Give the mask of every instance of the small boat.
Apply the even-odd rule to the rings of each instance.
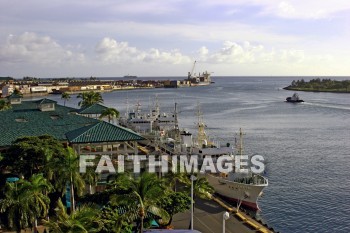
[[[298,94],[296,93],[294,93],[292,97],[288,97],[286,98],[286,102],[290,102],[294,103],[305,102],[301,99],[300,99]]]

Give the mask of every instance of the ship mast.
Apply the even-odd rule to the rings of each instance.
[[[203,120],[202,112],[201,111],[199,102],[198,101],[197,112],[198,121],[197,125],[198,129],[197,142],[199,147],[203,147],[204,144],[206,146],[208,143],[207,134],[206,136],[205,127],[206,127],[203,121]]]
[[[240,128],[239,133],[239,145],[236,141],[236,147],[240,156],[244,155],[243,154],[243,135],[245,135],[242,130],[242,128]]]
[[[177,148],[180,146],[181,142],[180,137],[180,133],[178,121],[177,108],[177,103],[175,102],[174,112],[175,122],[174,130],[175,132],[175,139],[174,152],[177,153],[180,151],[180,148]]]
[[[126,102],[126,118],[130,117],[129,116],[129,104],[128,95],[127,93]]]

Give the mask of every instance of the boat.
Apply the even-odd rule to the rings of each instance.
[[[209,85],[212,83],[211,78],[211,74],[206,71],[201,74],[201,73],[198,74],[194,73],[196,62],[195,60],[191,71],[192,72],[188,72],[188,76],[186,81],[188,81],[190,82],[190,86],[204,86]]]
[[[161,113],[157,95],[154,104],[150,110],[146,112],[141,110],[141,105],[138,101],[135,109],[130,112],[129,111],[127,106],[126,116],[120,119],[120,123],[124,126],[130,128],[135,131],[142,134],[148,134],[154,131],[164,134],[168,131],[174,129],[175,125],[175,114],[171,112],[162,112]]]
[[[286,98],[286,102],[290,102],[294,103],[305,102],[301,99],[300,99],[299,95],[296,93],[294,93],[292,97],[288,97]]]
[[[237,204],[238,208],[241,205],[253,210],[259,210],[258,204],[258,200],[261,196],[264,188],[268,186],[268,179],[259,174],[247,173],[249,174],[237,173],[234,171],[224,174],[218,172],[214,173],[204,173],[210,185],[215,189],[215,192],[224,198]],[[200,161],[209,156],[210,156],[215,163],[220,156],[241,156],[243,155],[243,133],[241,128],[239,134],[240,140],[234,149],[228,142],[225,146],[220,146],[216,143],[211,142],[208,138],[205,131],[206,126],[203,122],[201,117],[199,116],[197,141],[191,150],[191,154],[195,154],[199,156]]]
[[[263,176],[259,174],[254,174],[250,173],[246,174],[242,173],[237,173],[233,171],[228,173],[206,173],[206,177],[210,185],[214,188],[216,193],[220,196],[229,201],[237,204],[237,210],[241,205],[247,208],[254,210],[260,210],[258,203],[258,199],[262,196],[264,188],[268,186],[268,179]],[[243,151],[242,147],[243,143],[243,134],[240,128],[240,141],[238,149],[238,154],[235,156],[243,156]]]
[[[134,75],[128,75],[130,74],[123,76],[123,78],[130,79],[135,79],[138,77]]]

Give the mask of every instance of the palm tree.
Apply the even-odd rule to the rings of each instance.
[[[32,225],[35,226],[36,220],[38,218],[47,216],[50,200],[44,193],[52,190],[52,186],[48,182],[41,174],[36,174],[31,177],[29,181],[24,180],[20,180],[15,183],[6,183],[5,190],[5,198],[0,201],[0,212],[6,213],[9,228],[15,228],[19,233],[21,229],[28,227]]]
[[[101,211],[101,216],[102,228],[100,232],[101,233],[114,233],[127,232],[131,232],[132,226],[133,225],[129,224],[125,215],[119,214],[119,211],[118,206],[112,206],[109,202],[108,205],[104,206],[102,210]]]
[[[196,198],[198,197],[202,199],[211,199],[211,194],[215,192],[215,190],[209,183],[205,177],[202,177],[198,178],[197,176],[197,179],[193,181],[193,203],[192,201],[193,208],[194,210],[195,202]],[[190,192],[191,186],[189,186],[191,185],[187,186],[188,193]]]
[[[67,92],[63,92],[61,96],[61,99],[65,100],[64,101],[64,107],[66,103],[67,100],[68,102],[71,97],[69,93]]]
[[[176,188],[177,183],[179,182],[183,184],[190,185],[191,182],[186,173],[180,172],[169,172],[165,177],[165,178],[168,182],[170,187],[172,188],[175,193],[177,189]]]
[[[22,91],[21,93],[20,90],[16,88],[13,92],[12,94],[17,95],[23,97]]]
[[[211,199],[211,194],[215,192],[215,190],[209,183],[205,177],[201,177],[199,178],[197,177],[193,184],[193,189],[194,199],[197,197],[204,199]]]
[[[144,172],[137,178],[133,178],[130,176],[122,176],[118,178],[123,180],[118,181],[121,187],[126,188],[130,191],[126,194],[122,194],[114,196],[110,199],[118,205],[126,206],[127,210],[126,215],[131,217],[134,216],[138,216],[140,223],[139,231],[142,233],[144,228],[143,224],[145,216],[148,212],[161,217],[165,222],[169,222],[169,215],[164,209],[160,207],[159,200],[164,196],[165,192],[164,193],[165,188],[162,182],[155,174],[151,173]]]
[[[98,176],[97,173],[96,173],[94,168],[90,167],[88,167],[87,169],[86,167],[86,172],[82,174],[82,178],[84,179],[86,185],[87,184],[89,187],[89,194],[92,194],[92,186],[96,184],[98,180]]]
[[[108,122],[110,123],[112,119],[117,118],[118,118],[120,113],[119,112],[119,111],[114,108],[108,108],[104,110],[103,111],[100,116],[100,120],[101,119],[104,117],[108,117]]]
[[[66,209],[59,198],[58,207],[55,209],[56,213],[56,218],[53,218],[48,221],[44,221],[44,225],[49,228],[49,231],[53,233],[88,233],[99,232],[102,226],[100,218],[100,210],[91,205],[84,205],[80,206],[77,210],[68,215]]]
[[[99,103],[103,103],[103,99],[101,95],[101,93],[92,91],[88,92],[85,92],[78,94],[77,98],[81,98],[82,99],[78,104],[80,107],[85,108],[83,107],[88,107],[94,104]]]
[[[82,194],[85,188],[85,183],[79,170],[79,157],[74,150],[70,147],[68,147],[63,157],[55,158],[56,170],[54,178],[55,184],[56,189],[62,190],[62,192],[66,192],[67,184],[70,188],[70,193],[71,211],[74,212],[75,208],[75,191],[77,191],[77,194],[80,195]]]

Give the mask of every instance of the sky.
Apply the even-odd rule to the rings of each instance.
[[[350,75],[350,1],[346,0],[210,0],[31,0],[0,0],[0,76],[10,76],[16,78],[27,76],[42,78],[69,77],[120,77],[128,74],[140,76],[187,76],[187,72],[192,70],[194,61],[197,61],[194,72],[212,72],[212,76],[301,76],[305,75],[326,76]]]

